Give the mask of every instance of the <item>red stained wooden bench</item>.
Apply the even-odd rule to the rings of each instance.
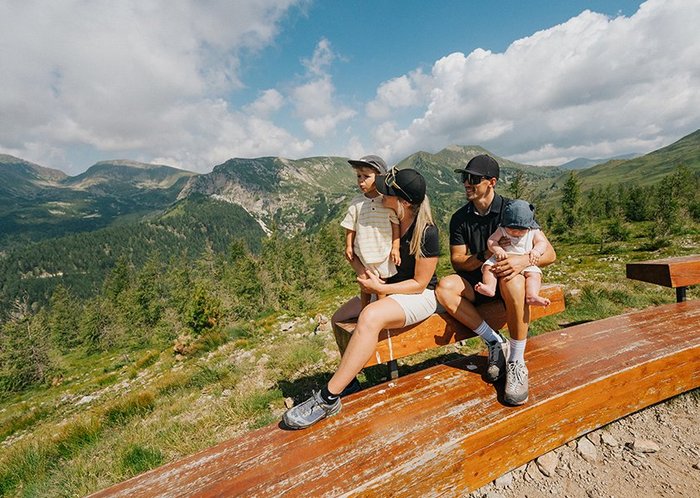
[[[677,303],[686,300],[686,290],[688,286],[700,283],[700,255],[687,256],[657,260],[628,263],[626,266],[626,274],[628,278],[656,284],[676,289]]]
[[[518,408],[502,405],[500,389],[481,380],[481,368],[471,371],[469,365],[483,363],[483,356],[464,357],[451,363],[438,365],[365,390],[344,399],[342,412],[303,431],[286,431],[273,424],[156,469],[94,494],[98,497],[351,496],[403,497],[464,494],[575,438],[633,412],[700,386],[700,301],[696,300],[650,308],[543,334],[529,340],[527,356],[530,379],[530,402]]]

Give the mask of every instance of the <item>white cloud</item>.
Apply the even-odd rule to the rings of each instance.
[[[336,57],[332,50],[329,41],[323,38],[318,44],[314,52],[312,59],[303,61],[303,65],[307,68],[309,81],[298,85],[291,90],[291,97],[297,116],[301,118],[305,129],[315,137],[324,138],[333,134],[340,123],[353,117],[358,113],[352,109],[337,102],[334,85],[328,72],[330,64]]]
[[[252,103],[244,108],[245,111],[256,116],[266,116],[281,109],[284,104],[285,98],[277,89],[269,89],[262,92],[258,98]]]
[[[374,140],[390,157],[401,157],[421,149],[433,150],[451,143],[481,145],[500,155],[528,162],[548,163],[584,155],[597,157],[635,151],[648,151],[700,127],[700,45],[700,2],[696,0],[649,0],[633,16],[612,18],[586,11],[564,23],[512,43],[503,54],[478,49],[466,56],[461,53],[450,54],[435,62],[429,76],[417,71],[391,80],[379,86],[376,98],[366,106],[369,117],[384,119],[375,129]],[[396,109],[426,101],[408,124],[397,126]]]
[[[0,2],[0,150],[10,150],[37,162],[56,158],[55,148],[89,147],[108,153],[179,157],[178,148],[188,152],[178,163],[189,162],[185,157],[191,157],[190,167],[201,171],[211,169],[212,150],[243,155],[257,150],[273,152],[275,148],[262,146],[252,132],[261,127],[271,134],[271,145],[283,138],[290,141],[289,149],[307,150],[309,142],[295,139],[268,122],[227,108],[219,99],[241,87],[238,71],[240,51],[259,50],[273,41],[279,21],[295,0],[216,1],[212,2],[182,1],[98,1],[59,0],[53,1]],[[263,116],[274,108],[275,94],[267,94],[267,101],[252,106]],[[220,156],[215,161],[224,160],[231,156]]]

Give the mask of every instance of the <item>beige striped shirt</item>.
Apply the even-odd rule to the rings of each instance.
[[[377,264],[387,260],[390,254],[392,245],[392,232],[391,223],[398,224],[399,222],[395,212],[391,209],[385,208],[382,204],[382,195],[372,198],[368,198],[364,194],[356,197],[352,200],[345,217],[341,223],[342,227],[355,232],[354,246],[353,250],[363,264],[368,265]]]

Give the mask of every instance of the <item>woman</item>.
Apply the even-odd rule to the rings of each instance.
[[[356,328],[344,352],[338,369],[327,384],[304,402],[288,410],[282,418],[287,428],[302,429],[339,412],[341,408],[340,394],[352,383],[357,383],[356,376],[375,351],[379,333],[383,329],[394,329],[418,323],[434,313],[437,305],[434,290],[438,280],[435,273],[439,254],[438,230],[433,222],[424,177],[414,169],[392,170],[386,175],[378,176],[376,180],[377,189],[384,195],[383,205],[396,211],[400,222],[400,264],[397,268],[398,273],[384,282],[371,272],[357,278],[362,291],[371,294],[386,294],[387,298],[372,302],[363,310],[359,297],[355,297],[343,305],[333,316],[333,324],[358,316]]]

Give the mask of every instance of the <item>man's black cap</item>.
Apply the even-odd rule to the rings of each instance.
[[[455,169],[454,173],[466,173],[499,179],[500,168],[496,160],[487,154],[482,154],[474,157],[468,162],[465,168],[461,169]]]

